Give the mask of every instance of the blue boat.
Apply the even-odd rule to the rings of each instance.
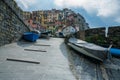
[[[39,38],[39,34],[31,32],[26,32],[23,34],[23,38],[28,41],[34,42]]]
[[[111,55],[115,56],[120,57],[120,49],[115,48],[111,48],[110,51]]]

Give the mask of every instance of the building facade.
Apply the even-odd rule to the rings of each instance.
[[[66,8],[62,10],[51,9],[53,10],[44,10],[32,11],[32,13],[28,12],[24,12],[24,18],[28,20],[30,19],[28,18],[32,19],[34,24],[39,24],[44,27],[48,30],[50,30],[54,32],[56,31],[60,31],[61,28],[62,30],[62,28],[67,26],[71,26],[75,27],[78,31],[88,29],[89,27],[88,23],[86,23],[86,22],[83,16],[82,16],[78,13],[76,13],[70,9]]]

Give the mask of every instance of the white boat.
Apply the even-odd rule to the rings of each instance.
[[[63,36],[66,37],[66,36],[74,34],[76,31],[76,29],[75,28],[71,26],[66,26],[68,27],[64,27],[62,30]]]
[[[106,48],[90,43],[89,43],[85,41],[80,40],[75,38],[71,38],[69,39],[67,44],[75,50],[89,57],[96,59],[100,61],[105,61],[103,60],[107,59],[108,53],[108,48]]]

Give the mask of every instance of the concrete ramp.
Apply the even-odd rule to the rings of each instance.
[[[0,80],[76,80],[76,79],[69,67],[70,63],[68,59],[68,56],[66,47],[64,43],[64,40],[59,38],[52,38],[48,40],[44,39],[41,39],[39,40],[35,43],[26,42],[22,42],[14,43],[0,47]],[[12,61],[6,60],[7,58],[14,59],[30,61],[35,61],[40,62],[40,64],[26,63],[27,62]],[[42,50],[47,52],[41,52],[37,50]],[[27,49],[29,50],[24,50]]]
[[[47,39],[41,39],[34,43],[21,41],[21,42],[14,43],[0,47],[0,80],[119,80],[120,78],[119,73],[120,75],[120,59],[114,58],[112,58],[112,61],[108,61],[101,63],[100,64],[96,63],[87,57],[75,51],[68,47],[64,44],[64,39],[58,38],[50,38],[49,40]],[[36,63],[38,64],[34,64],[34,62]]]

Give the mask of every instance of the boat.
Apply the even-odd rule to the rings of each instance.
[[[120,57],[120,49],[116,48],[111,48],[110,51],[111,55],[118,57]]]
[[[67,37],[68,36],[76,33],[76,29],[75,28],[71,26],[66,26],[68,27],[64,27],[62,30],[62,33],[64,37]]]
[[[23,34],[23,38],[28,41],[34,42],[38,39],[40,35],[36,33],[32,32],[26,32]]]
[[[55,33],[56,37],[63,38],[64,38],[64,36],[62,32],[57,32]]]
[[[41,34],[40,38],[45,38],[49,39],[51,35],[51,31],[43,31],[45,32],[41,32]]]
[[[103,62],[103,61],[107,59],[108,53],[108,48],[106,48],[96,45],[92,43],[89,43],[85,41],[74,38],[70,38],[68,41],[67,45],[69,46],[75,50],[87,56],[92,58]]]
[[[45,31],[40,33],[43,35],[47,35],[51,33],[51,31]]]

